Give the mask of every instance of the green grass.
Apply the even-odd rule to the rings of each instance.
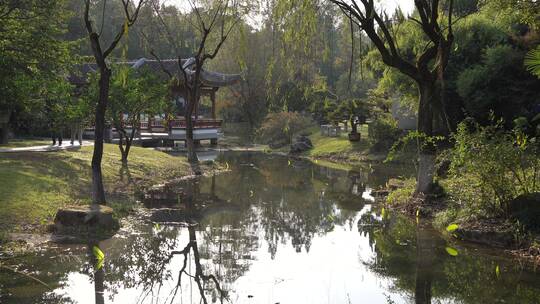
[[[52,140],[42,139],[13,139],[9,141],[9,143],[4,145],[0,144],[0,148],[19,148],[24,147],[39,146],[50,145],[52,144]],[[65,142],[69,142],[69,139],[68,141]]]
[[[42,229],[46,223],[52,220],[58,208],[68,205],[89,203],[90,199],[91,173],[90,164],[94,147],[87,146],[75,151],[65,151],[42,153],[8,153],[0,154],[0,193],[0,231],[33,231]],[[137,147],[132,148],[129,158],[129,164],[127,168],[122,168],[118,146],[105,144],[102,166],[105,186],[109,201],[114,206],[118,206],[125,201],[132,201],[133,191],[137,188],[161,183],[171,178],[189,174],[190,169],[189,165],[184,157],[174,156],[154,150]]]
[[[361,125],[358,130],[361,135],[361,138],[359,142],[350,142],[348,139],[348,132],[342,132],[341,137],[326,137],[321,134],[318,127],[310,129],[312,135],[310,135],[314,148],[307,152],[306,156],[317,158],[324,158],[333,157],[345,160],[346,161],[359,161],[363,159],[367,153],[369,146],[367,139],[367,125]]]

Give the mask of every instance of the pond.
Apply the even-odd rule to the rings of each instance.
[[[34,253],[14,258],[2,257],[3,263],[42,281],[48,288],[26,276],[0,268],[0,303],[282,303],[540,303],[540,275],[533,270],[520,267],[519,263],[497,256],[495,252],[446,240],[422,223],[384,211],[369,194],[370,189],[384,184],[389,177],[407,174],[407,170],[384,166],[363,168],[347,172],[322,167],[312,163],[269,154],[236,152],[221,154],[218,159],[229,167],[230,172],[189,181],[183,181],[152,192],[143,201],[144,207],[123,222],[123,229],[114,237],[96,244],[78,245],[47,244]],[[94,245],[101,249],[105,257],[102,263],[97,263],[93,253]]]

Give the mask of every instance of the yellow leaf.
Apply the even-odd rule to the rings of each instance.
[[[447,226],[446,230],[448,231],[446,232],[452,232],[459,228],[460,227],[456,224],[452,224],[448,226]]]
[[[500,268],[498,264],[495,269],[495,272],[498,279],[500,276]]]
[[[100,249],[99,247],[95,246],[93,248],[93,253],[95,257],[99,260],[105,259],[104,258],[104,254]]]
[[[104,254],[100,249],[99,247],[95,246],[93,246],[93,250],[92,248],[93,253],[96,258],[97,261],[95,266],[96,270],[98,270],[102,268],[104,263]]]
[[[449,255],[454,256],[458,256],[458,254],[459,254],[457,250],[451,247],[446,247],[446,251]]]

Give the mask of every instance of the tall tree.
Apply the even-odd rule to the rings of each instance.
[[[190,22],[197,30],[199,39],[198,45],[187,61],[182,60],[183,54],[178,53],[181,49],[178,41],[172,38],[172,30],[165,22],[161,14],[159,1],[154,1],[154,8],[163,29],[169,38],[169,42],[177,52],[179,68],[182,74],[174,82],[177,87],[177,91],[184,92],[184,99],[186,103],[184,116],[186,123],[186,144],[188,151],[188,162],[199,162],[195,152],[195,148],[193,134],[193,117],[194,111],[201,98],[203,84],[201,78],[203,68],[206,62],[215,58],[239,20],[238,10],[240,5],[239,1],[235,0],[216,0],[208,2],[193,0],[188,0],[192,11],[187,17],[191,19]],[[159,60],[159,55],[152,51],[153,56]],[[176,76],[167,72],[172,78]]]
[[[85,26],[89,36],[92,52],[99,70],[99,91],[97,104],[95,110],[95,137],[94,150],[92,160],[92,200],[93,204],[105,204],[106,202],[102,175],[101,164],[103,153],[103,149],[105,122],[105,116],[108,103],[111,72],[107,58],[117,46],[130,27],[134,24],[138,16],[140,9],[146,0],[138,0],[138,5],[129,0],[121,0],[125,19],[123,23],[120,25],[115,37],[108,43],[102,40],[101,36],[103,28],[95,25],[90,18],[90,7],[93,1],[91,0],[85,0],[84,17]],[[107,8],[104,4],[102,10],[104,14]],[[106,44],[106,48],[102,47]]]
[[[43,100],[38,96],[42,87],[40,83],[55,79],[60,75],[64,75],[65,67],[70,59],[69,44],[60,39],[64,31],[67,14],[64,7],[64,0],[9,0],[0,2],[0,139],[0,144],[7,143],[9,126],[12,125],[18,113],[27,112],[35,105],[35,100]]]
[[[419,164],[417,180],[416,194],[427,193],[431,192],[433,181],[436,148],[430,139],[434,134],[434,123],[439,117],[448,129],[452,128],[445,112],[444,85],[444,72],[448,62],[452,44],[454,39],[452,14],[453,10],[453,0],[449,0],[446,19],[441,16],[443,10],[440,0],[415,0],[416,15],[409,18],[419,25],[429,42],[417,56],[413,63],[407,60],[399,51],[395,38],[393,23],[385,12],[378,9],[374,0],[345,1],[339,0],[329,0],[336,5],[367,35],[381,55],[383,61],[386,65],[395,68],[415,81],[417,85],[419,94],[418,121],[418,130],[421,134],[419,141]]]

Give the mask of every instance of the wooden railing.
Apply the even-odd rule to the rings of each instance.
[[[195,119],[194,122],[194,128],[197,129],[222,128],[223,120],[205,119]],[[169,122],[168,124],[171,128],[186,128],[186,121],[183,119],[177,119]],[[150,126],[151,129],[159,129],[166,128],[167,124],[165,120],[152,120]],[[145,122],[141,122],[140,125],[141,130],[149,130],[149,122]]]
[[[211,128],[221,128],[223,122],[222,120],[206,119],[197,119],[195,120],[194,121],[194,128],[198,129]],[[186,126],[186,121],[182,119],[178,119],[170,122],[170,126],[174,128],[185,128]]]
[[[186,128],[186,123],[184,119],[177,119],[171,121],[167,124],[165,120],[152,120],[150,125],[148,121],[140,122],[140,130],[161,129],[168,129],[168,125],[172,128]],[[224,120],[206,119],[194,119],[194,129],[206,129],[221,128]],[[85,130],[90,131],[94,131],[94,126],[86,127]],[[130,126],[125,126],[126,130],[132,127]],[[117,131],[113,126],[112,131]]]

